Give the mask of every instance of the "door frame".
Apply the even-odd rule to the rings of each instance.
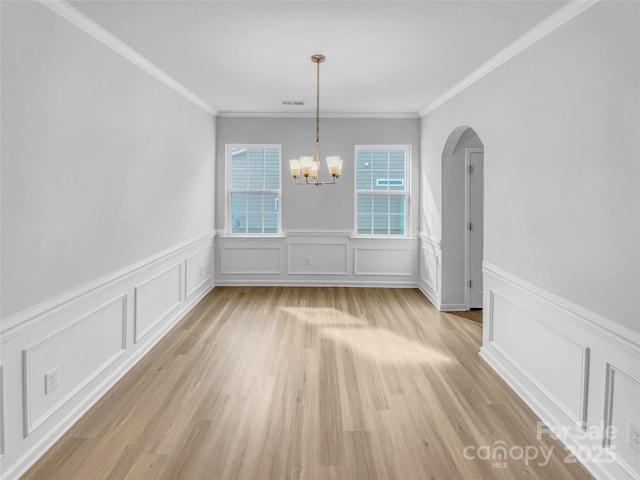
[[[470,310],[470,289],[469,285],[470,277],[470,231],[469,227],[470,219],[471,200],[470,185],[470,175],[469,168],[471,164],[470,159],[472,153],[480,153],[484,154],[484,147],[465,147],[465,154],[465,216],[464,214],[465,222],[464,228],[465,234],[465,239],[464,243],[465,253],[465,281],[465,293],[464,297],[466,310]],[[483,196],[484,197],[484,180],[482,186]],[[484,222],[484,211],[483,213],[483,224]],[[484,206],[484,198],[483,199],[483,208]]]

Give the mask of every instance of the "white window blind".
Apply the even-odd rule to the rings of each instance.
[[[280,179],[281,151],[280,146],[237,145],[227,147],[227,165],[229,174],[228,183],[228,219],[227,232],[232,234],[257,235],[280,234],[280,198],[281,194]]]
[[[392,236],[405,236],[407,227],[408,181],[409,146],[401,146],[381,147],[375,146],[356,146],[356,234],[361,235]]]

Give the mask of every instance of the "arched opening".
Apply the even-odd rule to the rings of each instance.
[[[441,310],[452,311],[482,308],[482,272],[484,216],[484,145],[475,131],[470,126],[459,126],[451,133],[445,145],[442,155],[442,217]]]

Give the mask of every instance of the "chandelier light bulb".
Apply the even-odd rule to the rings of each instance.
[[[299,159],[295,158],[296,159],[290,159],[289,162],[291,174],[292,175],[294,179],[296,179],[300,176],[301,172],[301,163]]]
[[[302,156],[301,158],[300,156],[300,161],[302,173],[305,177],[308,177],[315,162],[314,163],[314,158],[311,156]]]
[[[343,161],[340,156],[326,156],[326,161],[329,173],[335,178],[339,177],[342,173],[342,169]]]
[[[318,163],[314,161],[312,164],[311,169],[309,176],[316,179],[318,178]]]

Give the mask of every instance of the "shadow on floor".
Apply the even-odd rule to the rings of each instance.
[[[460,317],[474,321],[478,323],[482,324],[483,320],[483,309],[473,309],[468,311],[447,312],[448,314]]]

